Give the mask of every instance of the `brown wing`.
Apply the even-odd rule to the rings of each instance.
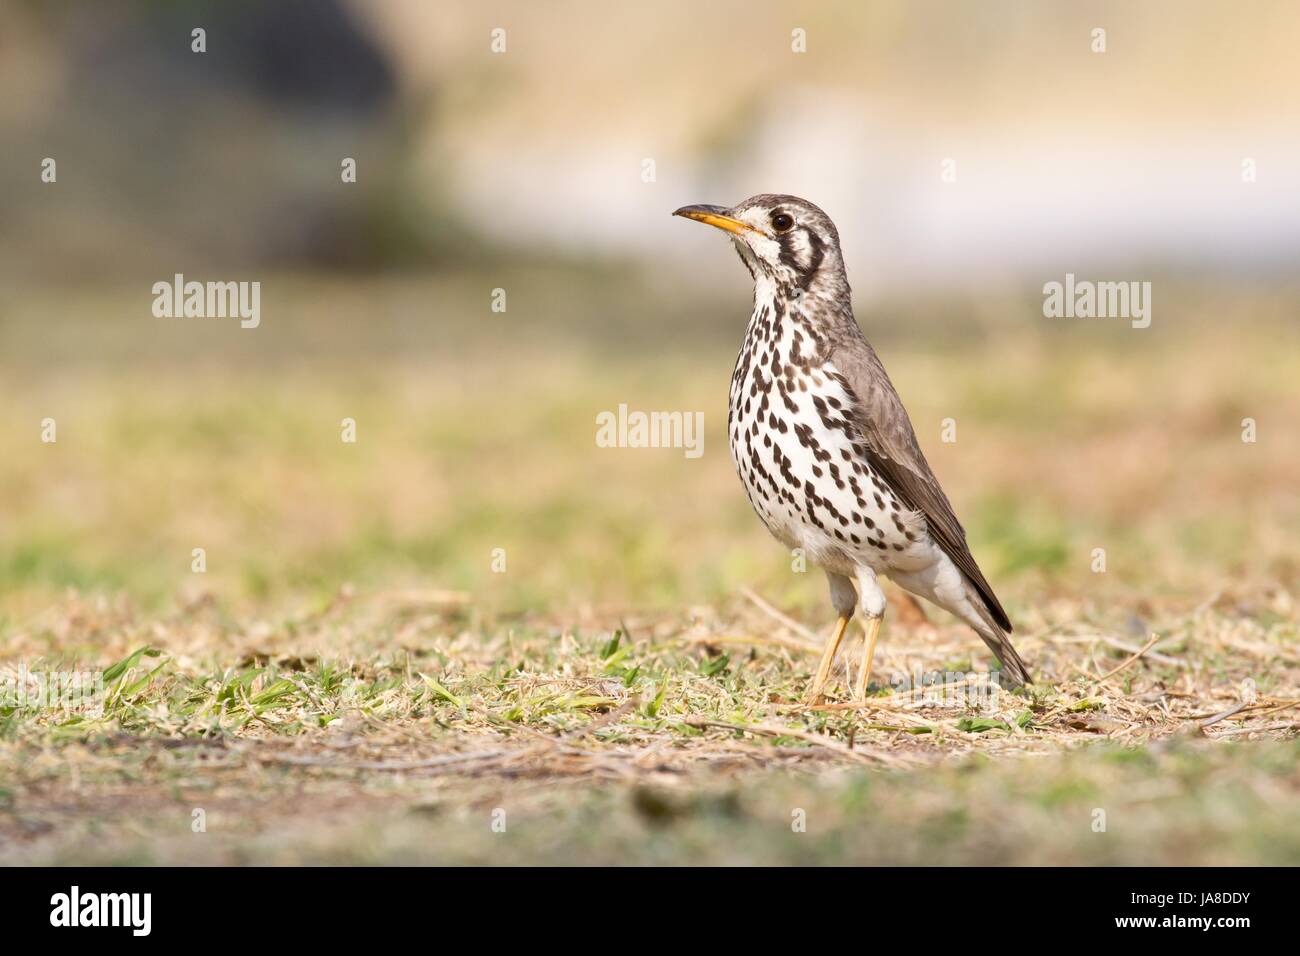
[[[861,437],[867,446],[869,463],[909,507],[923,514],[932,537],[977,590],[996,623],[1008,632],[1013,630],[1009,618],[970,553],[964,531],[918,445],[909,417],[881,362],[869,344],[858,335],[836,344],[828,358],[858,402],[854,417]]]

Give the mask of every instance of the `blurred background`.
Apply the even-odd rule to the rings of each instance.
[[[1290,3],[665,2],[654,5],[324,0],[75,3],[2,0],[0,24],[0,613],[19,620],[70,588],[156,608],[211,592],[243,605],[325,600],[340,587],[451,589],[500,612],[707,605],[752,585],[776,603],[825,617],[821,575],[799,575],[749,512],[724,443],[728,377],[749,310],[750,279],[720,235],[668,215],[686,202],[731,204],[757,192],[793,192],[820,204],[839,224],[859,318],[907,402],[923,445],[1013,617],[1050,613],[1052,598],[1135,605],[1162,595],[1198,601],[1226,588],[1295,584],[1299,502],[1300,256],[1300,7]],[[1065,277],[1153,283],[1152,324],[1044,318],[1043,285]],[[705,453],[595,447],[596,416],[619,407],[705,413]],[[153,317],[153,282],[186,279],[261,282],[261,323]],[[340,441],[341,419],[357,420],[357,443]],[[202,547],[208,572],[191,573],[191,549]],[[341,181],[343,158],[356,159],[357,182]],[[57,422],[57,443],[41,442],[43,419]],[[1258,441],[1242,442],[1242,419],[1256,420]],[[191,51],[193,28],[206,30],[206,53]],[[41,181],[44,158],[57,161],[57,182]],[[1094,548],[1106,548],[1106,574],[1094,573]],[[939,440],[951,417],[958,441]]]

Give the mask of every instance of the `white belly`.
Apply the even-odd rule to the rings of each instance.
[[[733,382],[728,438],[736,468],[754,509],[774,536],[791,548],[801,548],[810,561],[849,574],[853,566],[866,565],[877,571],[918,569],[934,562],[923,519],[907,509],[870,467],[852,429],[846,426],[850,399],[829,365],[793,370],[778,360],[779,375],[772,375],[771,353],[760,350],[757,357],[769,356],[767,364],[752,363],[747,374]]]

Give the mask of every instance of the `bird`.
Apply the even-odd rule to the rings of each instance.
[[[1011,690],[1031,682],[1028,669],[1010,641],[1011,621],[970,552],[964,530],[923,453],[902,400],[855,318],[837,229],[826,213],[809,201],[789,195],[759,194],[731,207],[696,204],[676,209],[673,214],[726,231],[754,282],[753,308],[730,382],[727,430],[732,457],[749,502],[771,535],[824,571],[838,620],[803,700],[813,706],[821,700],[845,631],[859,606],[865,634],[851,696],[864,700],[886,603],[881,577],[951,613],[971,627],[1002,664],[996,680]]]

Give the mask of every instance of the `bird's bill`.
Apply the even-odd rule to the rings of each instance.
[[[679,208],[672,214],[705,223],[733,234],[741,234],[747,232],[758,232],[753,226],[725,214],[727,210],[723,207],[708,205],[691,205]]]

